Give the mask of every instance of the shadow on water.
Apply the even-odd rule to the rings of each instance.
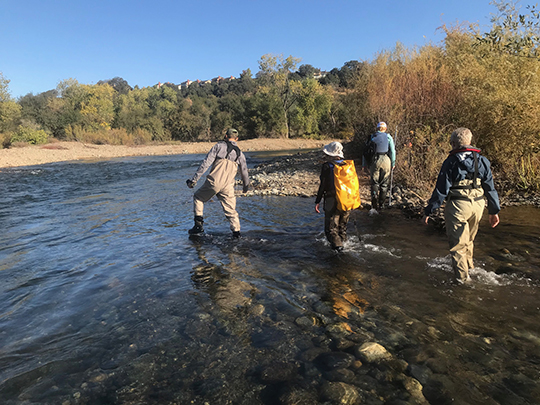
[[[32,403],[94,404],[98,403],[291,404],[335,403],[532,404],[540,399],[540,332],[538,295],[540,275],[540,217],[534,208],[507,208],[501,213],[502,225],[492,231],[484,221],[477,239],[472,285],[456,287],[453,283],[445,236],[391,209],[373,217],[364,211],[354,212],[349,225],[349,239],[342,254],[331,251],[322,232],[323,217],[313,212],[313,200],[291,197],[244,197],[238,199],[243,238],[233,240],[217,200],[205,206],[206,235],[189,239],[186,232],[192,226],[191,193],[184,185],[200,161],[200,155],[123,159],[87,164],[60,164],[3,171],[0,180],[5,192],[0,197],[0,342],[0,396],[5,404]],[[378,360],[364,354],[368,341],[382,345],[387,351]]]

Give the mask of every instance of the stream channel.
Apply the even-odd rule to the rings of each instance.
[[[354,211],[348,227],[349,239],[342,254],[331,251],[323,235],[323,216],[314,213],[314,198],[263,196],[243,196],[236,199],[242,225],[242,238],[233,239],[217,199],[205,204],[206,235],[191,240],[186,231],[193,225],[192,192],[184,183],[193,174],[205,155],[181,155],[122,158],[104,161],[59,163],[1,170],[0,175],[0,400],[2,404],[409,404],[540,404],[540,209],[528,206],[503,208],[499,227],[490,230],[485,214],[476,240],[473,282],[466,286],[454,285],[445,235],[392,209],[370,216],[367,211]],[[251,166],[268,158],[262,153],[247,153]],[[377,359],[363,352],[368,345],[380,351]]]

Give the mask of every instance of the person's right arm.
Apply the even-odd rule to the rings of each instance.
[[[214,162],[217,156],[218,152],[220,148],[220,143],[216,143],[208,153],[195,174],[191,179],[192,182],[196,183],[202,176],[206,171]]]
[[[452,184],[451,176],[452,166],[450,159],[446,159],[442,166],[437,179],[436,185],[434,189],[431,197],[424,211],[425,215],[424,219],[425,223],[427,223],[427,219],[425,217],[429,217],[434,211],[440,207],[446,198],[449,192],[450,188]]]
[[[326,163],[322,165],[321,170],[320,179],[320,183],[315,202],[315,211],[320,214],[319,206],[324,194],[326,178],[327,178],[327,171],[329,167]]]

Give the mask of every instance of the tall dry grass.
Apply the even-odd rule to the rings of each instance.
[[[358,78],[355,90],[360,95],[362,115],[356,119],[356,144],[359,149],[369,134],[374,131],[376,121],[387,121],[390,134],[398,133],[396,145],[397,153],[396,180],[411,186],[423,187],[435,181],[439,169],[450,148],[449,139],[451,132],[458,127],[469,127],[473,134],[473,144],[483,149],[483,154],[491,160],[497,176],[528,189],[540,190],[540,163],[538,153],[540,146],[540,64],[538,60],[497,53],[486,55],[473,45],[479,33],[472,27],[443,27],[446,33],[446,40],[442,46],[429,45],[419,48],[408,49],[398,44],[394,50],[379,53]]]
[[[66,131],[66,139],[86,143],[100,145],[104,144],[115,145],[122,145],[129,146],[142,145],[150,143],[153,141],[153,136],[151,132],[140,128],[137,128],[131,132],[129,132],[122,128],[118,129],[104,129],[97,131],[86,131],[78,126],[72,127],[70,125]]]

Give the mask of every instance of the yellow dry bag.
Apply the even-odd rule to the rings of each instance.
[[[337,209],[341,211],[348,211],[360,207],[361,203],[358,178],[353,160],[344,160],[344,164],[334,164],[334,182],[336,190]]]

